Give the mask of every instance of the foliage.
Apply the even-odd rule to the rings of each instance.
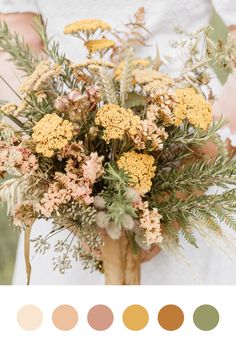
[[[1,105],[0,112],[19,126],[14,129],[0,122],[0,171],[3,178],[11,175],[11,179],[3,182],[0,188],[0,199],[7,202],[9,212],[15,225],[28,228],[36,218],[53,219],[55,226],[51,233],[45,236],[40,235],[33,241],[35,252],[44,254],[50,247],[49,240],[63,230],[68,230],[66,238],[55,243],[53,267],[62,273],[71,268],[71,258],[83,260],[85,268],[102,269],[99,253],[103,245],[100,228],[109,238],[118,239],[123,232],[128,238],[133,252],[137,253],[140,248],[147,250],[154,244],[171,249],[178,245],[180,236],[197,248],[195,230],[202,225],[216,234],[221,234],[220,221],[235,229],[236,222],[233,216],[236,206],[235,190],[236,180],[236,163],[227,154],[218,133],[224,124],[223,118],[214,122],[211,106],[213,99],[208,72],[215,65],[230,70],[235,63],[235,47],[230,38],[224,46],[211,39],[211,26],[191,33],[179,29],[180,40],[172,44],[185,55],[183,71],[179,77],[173,78],[161,71],[163,66],[158,51],[155,60],[137,58],[134,48],[129,48],[117,33],[115,37],[120,40],[117,46],[112,48],[114,62],[106,61],[110,48],[102,47],[103,39],[97,47],[97,52],[89,51],[86,60],[81,63],[73,63],[60,51],[59,44],[46,36],[46,26],[36,17],[35,28],[44,45],[44,58],[35,58],[16,34],[11,34],[3,22],[0,27],[0,47],[8,52],[18,68],[25,70],[28,76],[21,88],[21,104],[7,103]],[[81,28],[82,34],[71,32],[75,37],[83,40],[85,47],[99,33],[110,26],[100,21],[89,20],[91,25],[85,29],[87,21]],[[145,36],[135,34],[137,28],[144,30],[144,12],[140,9],[130,27],[133,38],[140,38],[143,45]],[[210,142],[217,146],[217,157],[210,159],[199,152],[199,148]],[[209,187],[217,187],[217,192],[210,194]]]

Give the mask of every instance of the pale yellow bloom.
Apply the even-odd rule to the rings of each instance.
[[[156,168],[154,165],[155,161],[154,157],[152,155],[137,153],[134,151],[124,153],[117,162],[118,167],[123,170],[130,176],[133,183],[134,183],[134,187],[139,193],[144,194],[151,190],[152,184],[152,178],[154,177]]]
[[[76,69],[80,70],[78,69],[89,68],[92,64],[92,66],[103,67],[109,68],[113,68],[116,66],[112,63],[107,61],[96,59],[87,59],[86,61],[76,64],[72,65],[71,67],[76,70]]]
[[[112,40],[107,39],[103,38],[105,39],[92,40],[86,41],[84,44],[87,49],[90,53],[101,52],[102,52],[106,51],[115,46],[115,42]]]
[[[159,80],[166,74],[163,74],[155,70],[150,69],[150,70],[141,69],[137,69],[134,71],[135,79],[138,84],[142,85],[147,84],[155,80]]]
[[[137,133],[137,129],[140,123],[140,118],[136,115],[129,109],[127,110],[115,104],[107,104],[98,110],[95,120],[95,123],[102,126],[105,130],[103,135],[103,139],[108,142],[112,139],[122,139],[125,133],[132,136]]]
[[[9,115],[10,115],[14,116],[17,108],[17,105],[16,105],[12,103],[8,103],[6,104],[5,104],[0,107],[0,111],[4,114],[8,116]]]
[[[56,150],[62,150],[73,137],[74,131],[74,127],[72,123],[67,120],[64,120],[56,114],[54,113],[52,114],[48,114],[43,117],[33,128],[33,132],[32,137],[33,140],[36,144],[36,152],[40,153],[44,156],[49,158],[53,156]]]
[[[174,125],[179,125],[186,117],[188,121],[194,126],[201,129],[206,130],[212,121],[212,108],[209,102],[207,102],[203,96],[199,94],[192,88],[181,88],[176,90],[176,98],[177,104],[176,104],[173,112],[176,117],[179,124]]]
[[[107,23],[103,21],[95,19],[82,19],[82,20],[74,22],[64,27],[64,34],[72,34],[72,35],[80,33],[80,32],[88,34],[92,34],[99,30],[102,32],[111,29],[111,26]]]
[[[139,68],[140,69],[150,66],[150,60],[146,59],[137,59],[132,61],[132,66],[133,74],[134,76],[135,72],[134,70]],[[122,61],[118,66],[115,71],[115,76],[116,80],[120,80],[122,71],[123,71],[125,65],[125,61]]]
[[[164,73],[159,72],[154,70],[143,70],[137,69],[134,71],[135,75],[135,82],[142,86],[144,92],[152,97],[155,97],[160,95],[164,95],[169,93],[170,89],[174,85],[174,81],[171,77]]]

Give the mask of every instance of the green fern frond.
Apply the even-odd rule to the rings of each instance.
[[[214,212],[214,213],[220,221],[224,223],[233,230],[236,231],[236,221],[235,216],[225,210],[220,207],[215,207]]]
[[[216,219],[214,214],[210,211],[205,210],[203,211],[199,210],[195,210],[195,212],[194,213],[197,219],[196,222],[198,220],[205,224],[208,228],[209,229],[213,230],[215,232],[221,232],[221,229],[217,219]]]
[[[203,145],[209,141],[215,141],[218,137],[217,132],[226,124],[225,120],[221,117],[218,121],[213,121],[210,127],[205,131],[198,129],[195,130],[191,129],[189,123],[185,123],[183,126],[174,128],[172,126],[170,130],[167,130],[169,136],[168,137],[165,143],[165,148],[169,146],[174,144],[178,144],[183,145],[187,147],[192,146],[199,146]]]
[[[155,189],[159,191],[164,191],[177,190],[181,191],[185,193],[190,193],[193,191],[206,191],[209,187],[214,185],[223,188],[228,188],[229,185],[236,185],[236,161],[230,158],[225,155],[222,155],[213,160],[196,161],[190,164],[184,165],[179,169],[175,167],[170,170],[171,171],[162,170],[156,175],[155,184]]]
[[[186,220],[183,218],[179,217],[177,220],[179,227],[179,234],[184,237],[187,242],[192,245],[196,247],[197,249],[197,241],[193,233],[193,231],[191,227],[191,223],[188,222],[188,220]]]

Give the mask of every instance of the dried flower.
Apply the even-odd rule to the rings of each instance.
[[[128,201],[133,202],[131,203],[138,202],[140,198],[140,197],[138,193],[134,188],[128,187],[126,189],[126,197]]]
[[[83,171],[83,176],[84,178],[89,180],[91,184],[95,184],[94,183],[98,177],[99,178],[103,174],[104,170],[102,164],[104,158],[103,156],[99,157],[97,152],[93,153],[91,153],[90,156],[82,167]]]
[[[57,212],[62,204],[66,204],[67,202],[71,201],[72,196],[70,195],[69,194],[65,188],[60,188],[58,184],[54,183],[49,186],[48,190],[43,196],[40,201],[35,207],[36,211],[47,218],[51,217],[53,213],[57,213]]]
[[[116,223],[112,221],[112,223],[111,221],[107,227],[106,226],[106,231],[108,235],[109,236],[113,239],[115,240],[120,238],[121,234],[121,229],[120,227],[116,225]]]
[[[39,253],[43,255],[47,252],[48,249],[50,249],[50,244],[47,240],[45,237],[44,239],[41,235],[31,240],[31,242],[33,242],[36,254],[37,253]]]
[[[75,71],[77,70],[85,69],[87,68],[88,70],[91,65],[94,67],[94,66],[101,67],[109,68],[113,68],[116,66],[113,63],[99,59],[87,59],[86,61],[76,64],[72,65],[72,67]]]
[[[84,44],[87,49],[90,53],[93,53],[98,52],[103,53],[115,46],[115,42],[112,40],[108,40],[110,39],[102,38],[104,39],[92,40],[86,41]]]
[[[75,89],[71,91],[70,91],[67,96],[68,99],[73,102],[76,102],[84,98],[83,95],[80,90],[76,89]]]
[[[12,103],[8,103],[6,104],[5,104],[0,107],[0,111],[7,116],[10,115],[14,116],[17,108],[17,105],[16,105]]]
[[[109,219],[108,215],[105,211],[101,211],[96,214],[96,223],[98,227],[105,228],[109,225]]]
[[[154,117],[152,118],[151,119],[149,115],[148,119],[142,120],[140,120],[140,125],[137,127],[136,132],[132,137],[135,143],[136,148],[140,149],[150,148],[154,150],[161,150],[163,147],[163,141],[167,139],[168,135],[163,127],[158,127],[155,122],[156,118]]]
[[[210,103],[207,102],[202,95],[198,94],[193,88],[182,88],[176,90],[177,103],[174,109],[174,114],[180,123],[187,118],[190,123],[194,126],[201,129],[206,130],[212,121],[212,109]]]
[[[69,107],[69,101],[67,96],[61,96],[59,97],[55,100],[55,101],[54,105],[56,110],[62,113],[64,113],[68,111]]]
[[[72,268],[71,261],[68,255],[66,254],[62,255],[64,256],[53,257],[53,270],[58,270],[60,274],[65,274],[66,270],[67,270]]]
[[[35,91],[39,91],[43,86],[48,84],[49,81],[59,75],[60,75],[61,71],[61,67],[57,64],[53,64],[52,66],[49,60],[42,60],[37,66],[34,71],[26,80],[22,85],[20,88],[21,92],[27,94],[30,92]]]
[[[87,100],[90,105],[89,108],[90,110],[95,107],[96,107],[97,103],[99,103],[101,99],[101,92],[100,87],[96,86],[89,86],[86,90],[85,92],[85,96]]]
[[[115,104],[107,104],[98,110],[96,117],[95,123],[102,126],[105,130],[103,136],[103,138],[108,144],[111,139],[122,139],[125,133],[126,133],[132,136],[136,134],[138,126],[140,122],[140,118],[136,115],[129,109],[127,110]]]
[[[151,190],[152,183],[151,179],[154,177],[156,168],[154,165],[155,160],[152,155],[142,154],[137,153],[134,151],[124,153],[117,162],[119,168],[122,169],[130,176],[135,187],[141,194],[144,194]]]
[[[151,244],[161,243],[163,239],[162,235],[161,234],[161,227],[160,223],[161,215],[159,214],[157,209],[155,208],[151,210],[149,209],[148,202],[143,202],[140,207],[141,211],[140,225],[143,230],[144,230],[144,234],[145,240],[148,246],[153,245]]]
[[[133,60],[131,64],[132,66],[133,83],[135,84],[136,81],[134,77],[135,77],[135,69],[141,69],[150,66],[150,60],[146,59],[135,59],[137,60]],[[125,66],[125,61],[122,61],[118,66],[115,71],[115,79],[119,81],[121,77],[122,72]]]
[[[111,29],[111,26],[107,23],[103,21],[95,19],[82,19],[82,20],[74,22],[64,27],[64,34],[68,34],[73,35],[79,34],[81,32],[86,34],[87,35],[94,34],[98,29],[102,32]]]
[[[33,128],[33,132],[32,137],[36,144],[36,152],[42,154],[46,157],[52,157],[55,151],[56,150],[60,150],[64,148],[69,141],[73,138],[74,128],[72,123],[67,120],[64,120],[57,115],[58,114],[52,113],[54,114],[48,114],[43,117]]]
[[[94,199],[93,204],[96,209],[101,210],[105,209],[106,208],[106,204],[105,199],[101,196],[97,195],[99,196],[95,196]]]
[[[134,220],[129,214],[125,213],[124,213],[122,217],[122,226],[123,226],[125,230],[129,230],[129,231],[133,229],[134,225]]]
[[[22,144],[17,145],[19,146],[4,144],[0,144],[0,170],[4,172],[8,171],[9,173],[17,171],[23,175],[27,175],[34,172],[38,169],[38,161],[35,155],[31,151],[30,149],[23,147]]]
[[[26,227],[31,225],[35,219],[35,215],[32,203],[30,202],[25,202],[23,203],[15,206],[14,211],[14,225],[17,226],[21,227],[26,226]]]
[[[168,93],[170,88],[174,85],[174,82],[172,78],[166,74],[153,70],[145,70],[135,69],[134,72],[135,81],[140,85],[141,85],[145,93],[150,95],[153,97],[159,95],[167,94]]]

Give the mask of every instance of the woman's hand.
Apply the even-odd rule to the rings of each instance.
[[[141,261],[142,263],[146,262],[150,260],[154,257],[160,252],[160,248],[156,245],[153,245],[149,251],[141,250]],[[99,234],[102,240],[104,241],[108,236],[105,229],[99,228],[98,227]],[[96,257],[100,258],[101,254],[101,251],[93,251],[93,253]],[[89,251],[89,246],[84,243],[82,243],[82,245],[85,250]]]
[[[142,263],[146,262],[150,260],[158,254],[161,250],[159,246],[155,245],[153,245],[149,251],[146,251],[142,250],[141,253],[141,261]]]

